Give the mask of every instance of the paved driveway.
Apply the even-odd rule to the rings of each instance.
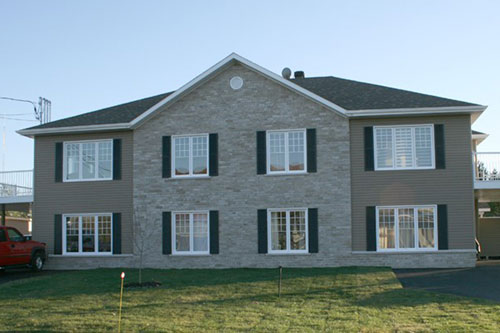
[[[500,261],[488,261],[486,262],[479,262],[475,268],[452,269],[395,269],[394,271],[397,277],[405,288],[426,289],[424,290],[455,294],[457,295],[475,297],[488,299],[500,302]]]

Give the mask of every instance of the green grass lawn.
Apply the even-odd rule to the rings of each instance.
[[[144,281],[156,280],[162,283],[162,287],[142,290],[126,290],[124,296],[122,331],[184,331],[188,332],[241,330],[310,332],[317,331],[353,331],[357,332],[402,331],[476,331],[500,331],[500,304],[488,301],[450,295],[403,289],[390,269],[349,267],[321,269],[284,269],[281,300],[277,295],[278,269],[185,270],[145,270],[142,277]],[[0,331],[90,331],[117,330],[120,281],[120,269],[99,269],[95,270],[67,272],[15,281],[0,285]],[[127,282],[137,281],[137,270],[125,269]]]

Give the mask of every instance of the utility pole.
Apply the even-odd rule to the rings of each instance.
[[[38,109],[35,108],[35,118],[40,121],[40,125],[51,121],[51,101],[42,97],[39,97]]]
[[[0,97],[0,99],[15,101],[20,102],[24,102],[32,104],[34,109],[35,119],[39,121],[41,125],[42,124],[46,123],[51,121],[51,101],[40,96],[38,103],[30,100],[20,99],[9,97]]]

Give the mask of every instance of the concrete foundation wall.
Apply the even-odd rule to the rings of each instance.
[[[311,255],[295,256],[284,258],[274,255],[270,258],[264,257],[269,255],[257,255],[252,263],[248,262],[244,267],[256,267],[275,268],[279,266],[288,267],[312,267],[323,266],[327,267],[342,266],[382,266],[396,268],[442,268],[465,267],[474,267],[476,263],[476,255],[474,251],[466,251],[451,250],[431,253],[419,253],[413,254],[403,253],[381,254],[377,253],[357,252],[341,256],[325,256]],[[50,256],[47,264],[46,269],[80,269],[103,268],[139,268],[138,258],[130,255],[119,256],[75,258],[59,256]],[[229,268],[240,267],[231,262],[218,262],[217,266],[213,264],[212,255],[194,258],[169,258],[168,264],[159,260],[155,262],[147,261],[144,267],[151,268],[174,269],[187,268]]]

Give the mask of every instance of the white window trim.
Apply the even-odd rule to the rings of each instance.
[[[114,154],[113,139],[100,139],[96,140],[90,140],[68,141],[63,142],[63,182],[76,182],[99,181],[104,181],[113,180],[113,169],[114,165],[113,156]],[[109,178],[99,178],[83,179],[82,176],[83,169],[82,166],[83,162],[81,144],[86,143],[95,143],[96,149],[95,163],[96,171],[96,176],[98,176],[98,170],[99,156],[98,144],[101,142],[111,142],[111,170]],[[68,179],[67,176],[67,148],[66,148],[68,144],[80,144],[79,153],[79,179]]]
[[[210,177],[209,163],[210,153],[210,139],[208,133],[204,133],[200,134],[173,135],[171,142],[171,178],[205,178]],[[207,137],[207,174],[193,174],[193,164],[192,145],[192,141],[193,137]],[[175,175],[175,138],[189,138],[189,175]]]
[[[376,206],[376,244],[377,252],[433,252],[438,250],[438,240],[437,217],[437,205],[398,205],[394,206]],[[418,248],[419,243],[418,240],[418,208],[433,208],[434,212],[434,248]],[[394,209],[395,229],[395,248],[391,249],[380,248],[379,243],[379,209]],[[414,234],[415,244],[416,248],[399,248],[399,232],[398,209],[404,209],[409,208],[414,209]]]
[[[65,214],[62,216],[63,220],[63,227],[62,234],[63,232],[62,246],[63,248],[62,255],[73,256],[108,256],[113,255],[113,213],[90,213],[80,214],[76,213],[74,214]],[[98,240],[99,236],[98,223],[98,216],[109,216],[111,219],[111,252],[98,252]],[[83,252],[82,245],[82,216],[92,216],[95,218],[94,225],[95,231],[94,238],[94,247],[96,251],[92,252]],[[78,227],[79,231],[78,236],[78,242],[79,252],[67,252],[67,231],[66,218],[68,217],[79,217],[79,222]]]
[[[200,211],[176,211],[172,212],[171,216],[172,234],[172,242],[171,240],[172,248],[172,255],[184,256],[201,255],[210,255],[210,216],[209,211],[202,210]],[[190,251],[176,251],[176,231],[175,218],[176,214],[189,214],[190,238]],[[193,215],[196,214],[207,214],[207,251],[194,251],[194,242]]]
[[[374,170],[377,171],[400,170],[426,170],[435,169],[435,149],[434,128],[434,124],[416,124],[412,125],[398,125],[376,126],[373,127],[373,137],[374,159]],[[395,128],[402,128],[406,127],[410,127],[412,134],[412,156],[413,166],[409,167],[396,167],[395,138]],[[416,151],[415,147],[416,143],[415,138],[415,127],[431,127],[431,158],[432,164],[431,166],[419,167],[416,166]],[[376,128],[388,128],[392,129],[392,167],[378,167],[377,148]]]
[[[267,174],[303,174],[307,173],[307,133],[305,128],[301,128],[299,129],[270,130],[266,131],[266,168]],[[298,132],[300,131],[304,133],[304,170],[289,170],[289,143],[288,138],[289,132]],[[271,156],[270,147],[270,133],[279,133],[281,132],[285,133],[285,171],[271,171],[270,165],[271,167],[270,154]]]
[[[267,224],[268,246],[268,254],[300,254],[309,253],[309,240],[308,233],[309,229],[308,222],[308,208],[302,208],[273,208],[267,209]],[[305,250],[294,250],[290,249],[290,218],[289,211],[305,211]],[[271,212],[282,212],[285,211],[286,213],[286,238],[287,250],[273,250],[272,247],[271,221]]]

